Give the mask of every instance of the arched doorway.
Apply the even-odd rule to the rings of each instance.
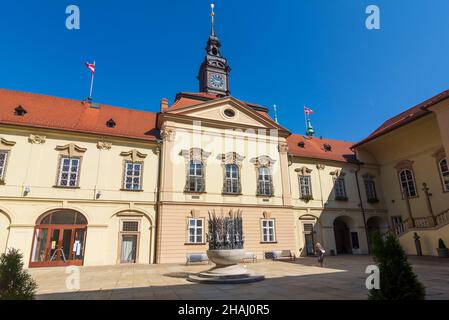
[[[336,248],[337,254],[352,254],[351,235],[349,226],[351,223],[351,219],[347,217],[339,217],[334,220],[334,232]]]
[[[69,265],[83,265],[87,230],[87,220],[84,215],[74,210],[66,209],[60,209],[48,212],[39,218],[36,223],[33,241],[30,267],[66,266]]]

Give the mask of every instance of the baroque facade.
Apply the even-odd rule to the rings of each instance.
[[[273,120],[265,107],[240,100],[230,95],[229,65],[221,53],[221,46],[213,26],[207,45],[205,59],[199,68],[199,93],[179,92],[172,104],[162,98],[159,112],[155,113],[109,106],[102,104],[0,89],[0,253],[13,247],[21,250],[30,267],[73,265],[106,265],[124,263],[184,263],[188,253],[202,253],[207,250],[208,216],[213,213],[226,215],[232,212],[243,213],[244,248],[263,259],[269,251],[290,250],[297,256],[313,255],[316,242],[322,243],[329,254],[369,254],[370,236],[375,231],[396,233],[408,254],[414,254],[414,234],[421,236],[424,254],[435,255],[439,237],[448,242],[449,174],[446,154],[449,149],[449,92],[445,92],[389,120],[366,139],[356,144],[347,142],[294,134]]]

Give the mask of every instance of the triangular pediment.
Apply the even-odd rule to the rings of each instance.
[[[232,97],[225,97],[223,98],[217,99],[173,110],[168,110],[167,114],[180,115],[201,120],[202,119],[209,121],[217,122],[231,126],[237,127],[239,126],[272,129],[284,129],[270,118],[256,111],[241,101]]]

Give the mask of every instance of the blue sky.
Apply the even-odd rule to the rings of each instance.
[[[388,118],[444,90],[449,88],[449,1],[445,0],[300,0],[260,1],[216,0],[216,31],[223,45],[222,52],[229,60],[232,70],[230,83],[232,95],[240,99],[267,106],[278,105],[280,123],[295,133],[304,133],[303,105],[307,105],[315,110],[313,122],[318,136],[353,141],[360,140]],[[94,98],[97,102],[158,112],[160,98],[167,97],[172,102],[177,91],[198,91],[196,77],[210,28],[209,0],[129,1],[84,0],[62,1],[47,0],[29,1],[3,1],[0,5],[0,87],[77,99],[89,95],[90,74],[83,64],[85,60],[97,60],[97,70],[94,88]],[[78,5],[81,12],[81,30],[70,31],[65,28],[65,8],[72,3]],[[371,3],[380,7],[381,30],[365,29],[365,9]]]

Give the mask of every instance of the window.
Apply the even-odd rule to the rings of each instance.
[[[125,163],[124,184],[124,189],[127,190],[141,190],[142,188],[142,163],[140,162],[134,162],[126,161]]]
[[[0,181],[4,181],[5,177],[6,166],[8,158],[8,152],[4,151],[0,151]]]
[[[299,186],[300,198],[307,198],[312,196],[311,183],[311,177],[309,176],[299,176]]]
[[[205,187],[204,178],[204,173],[203,166],[202,162],[198,161],[190,161],[189,163],[188,174],[188,178],[186,190],[189,192],[204,192]]]
[[[273,219],[263,219],[262,222],[262,242],[275,242],[275,220]]]
[[[368,202],[378,202],[377,194],[375,186],[375,182],[373,180],[369,179],[370,180],[365,180],[365,186],[367,197]]]
[[[14,114],[17,116],[23,116],[28,112],[21,106],[17,106],[19,107],[15,108]]]
[[[448,165],[447,158],[443,159],[439,162],[439,167],[442,180],[443,184],[443,188],[445,192],[449,192],[449,169]],[[0,174],[0,181],[1,179],[1,172]],[[0,168],[1,166],[1,161],[0,163]]]
[[[400,235],[401,234],[405,231],[403,223],[402,218],[401,216],[393,216],[392,218],[391,216],[393,228],[395,232],[396,235]]]
[[[63,156],[60,160],[59,175],[58,182],[58,186],[63,187],[77,187],[78,185],[81,158],[77,157],[69,157]]]
[[[122,221],[122,232],[138,232],[139,230],[139,221]]]
[[[417,197],[416,187],[413,173],[411,170],[407,169],[403,169],[399,174],[402,192],[403,192],[403,196],[405,194],[409,197]]]
[[[106,122],[106,126],[109,128],[115,128],[116,126],[116,122],[112,119],[111,119]]]
[[[237,165],[233,164],[227,164],[225,167],[225,185],[224,192],[230,194],[239,194],[240,192],[239,169]]]
[[[324,151],[327,152],[331,152],[332,150],[332,146],[329,144],[324,144],[323,147],[324,147]]]
[[[271,172],[269,168],[267,167],[260,167],[258,170],[258,195],[269,196],[271,196],[273,191],[272,188],[272,184],[271,180],[272,180],[271,176]]]
[[[340,177],[338,178],[336,178],[334,182],[335,198],[337,200],[347,200],[346,188],[345,187],[345,182],[344,178]]]
[[[203,219],[192,218],[188,218],[188,243],[203,243],[203,229],[204,231],[203,224]]]

